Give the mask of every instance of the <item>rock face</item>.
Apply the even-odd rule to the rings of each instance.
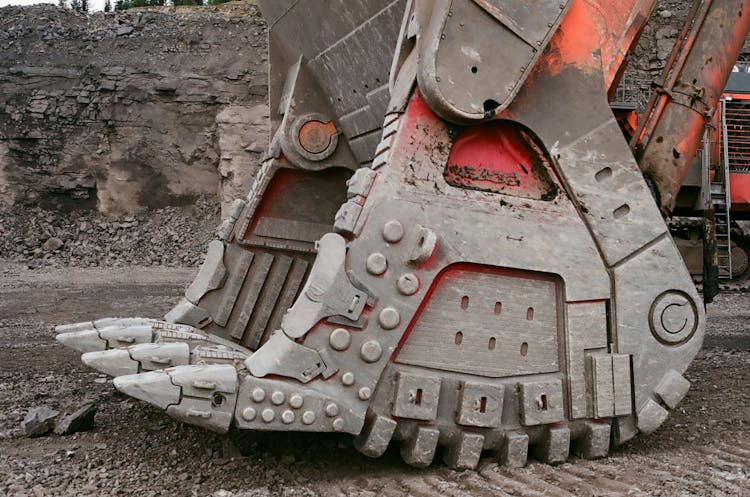
[[[109,215],[132,214],[144,209],[192,203],[199,195],[218,195],[226,206],[256,172],[262,147],[266,144],[267,40],[265,23],[252,3],[235,2],[212,8],[144,10],[86,16],[50,5],[0,8],[0,206],[33,204],[53,210],[94,209]]]
[[[659,77],[683,26],[692,2],[687,0],[659,0],[641,36],[639,43],[633,53],[626,75],[637,83],[643,91],[648,91],[650,82]],[[743,60],[749,60],[750,54],[750,40],[747,40],[741,56]]]
[[[0,207],[31,205],[60,212],[72,209],[96,210],[110,217],[132,216],[144,210],[193,204],[197,198],[217,198],[225,209],[237,195],[244,195],[259,166],[260,156],[267,143],[267,27],[252,0],[245,0],[214,7],[163,7],[87,16],[50,5],[0,8]],[[691,3],[683,0],[660,0],[631,61],[628,74],[642,93],[648,92],[650,82],[660,74]],[[53,241],[44,249],[51,253],[64,252],[57,243]]]

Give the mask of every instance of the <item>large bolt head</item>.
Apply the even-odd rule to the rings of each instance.
[[[396,243],[400,241],[403,237],[404,233],[404,229],[402,224],[397,220],[390,220],[385,223],[383,228],[382,235],[385,240],[390,243]]]
[[[387,259],[382,253],[376,252],[369,255],[366,260],[366,268],[368,272],[373,275],[379,275],[383,274],[386,270],[388,266]]]
[[[401,275],[397,281],[397,287],[400,293],[404,295],[412,295],[418,291],[420,283],[418,277],[413,273],[406,273]]]
[[[400,314],[395,308],[391,307],[386,307],[379,312],[378,320],[381,327],[387,330],[393,329],[397,327],[400,321]]]
[[[329,342],[331,347],[335,350],[340,351],[344,350],[350,346],[351,340],[351,335],[349,331],[343,328],[337,328],[332,331],[329,337]]]
[[[361,345],[360,352],[361,358],[366,362],[371,363],[375,362],[379,360],[382,354],[382,348],[379,342],[372,340],[368,340]]]

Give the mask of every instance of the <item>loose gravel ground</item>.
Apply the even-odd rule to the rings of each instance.
[[[596,461],[573,459],[563,465],[547,466],[532,461],[524,470],[499,467],[490,453],[484,456],[477,471],[454,472],[438,463],[422,471],[404,466],[395,446],[377,461],[363,457],[352,448],[349,436],[278,433],[231,433],[223,437],[173,421],[157,409],[115,393],[108,379],[82,366],[77,355],[54,342],[53,324],[105,316],[162,315],[181,294],[192,275],[193,269],[160,267],[27,269],[27,263],[0,262],[0,495],[21,496],[137,495],[142,496],[327,496],[331,495],[378,496],[584,496],[750,496],[750,294],[724,294],[710,307],[706,345],[687,373],[693,385],[687,397],[658,432],[615,449],[608,458]],[[68,436],[22,437],[19,422],[30,408],[43,405],[68,413],[91,400],[98,402],[95,430]]]
[[[194,203],[180,207],[167,207],[120,218],[109,218],[94,211],[55,211],[19,206],[9,209],[0,209],[0,258],[23,263],[30,268],[53,267],[124,267],[136,265],[183,267],[200,265],[206,247],[220,221],[219,203],[214,198],[198,198]]]

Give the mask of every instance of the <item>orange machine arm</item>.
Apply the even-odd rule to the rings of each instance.
[[[642,171],[656,188],[660,208],[666,216],[674,207],[677,194],[698,148],[705,125],[709,122],[750,28],[750,0],[700,0],[693,4],[686,23],[646,109],[645,117],[631,144]]]

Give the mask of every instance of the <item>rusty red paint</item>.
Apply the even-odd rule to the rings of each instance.
[[[590,72],[600,70],[600,62],[595,55],[599,50],[600,46],[598,37],[590,9],[586,2],[582,0],[576,0],[572,4],[568,12],[550,41],[550,47],[540,59],[538,68],[554,76],[568,66],[573,66],[583,71]]]
[[[329,146],[333,137],[337,132],[335,125],[332,121],[324,122],[316,120],[312,120],[305,123],[300,129],[298,138],[301,145],[306,151],[315,154],[324,152]]]
[[[261,202],[255,212],[251,223],[248,224],[248,228],[243,234],[242,239],[247,239],[255,230],[259,221],[264,217],[268,217],[269,211],[274,206],[274,200],[284,195],[287,190],[295,183],[299,181],[304,174],[304,172],[287,169],[279,169],[274,175],[269,185],[264,194]]]
[[[750,173],[730,173],[730,195],[732,207],[733,210],[741,210],[745,211],[750,210]]]
[[[444,172],[444,177],[447,183],[456,187],[506,194],[519,197],[547,200],[554,198],[557,190],[548,173],[548,161],[531,142],[530,138],[519,125],[510,121],[497,121],[470,128],[460,134],[454,141]]]
[[[704,128],[717,106],[721,94],[750,28],[750,0],[719,0],[712,2],[696,3],[692,8],[685,26],[673,50],[661,79],[661,88],[652,95],[639,131],[631,142],[633,150],[642,150],[639,164],[643,172],[652,179],[659,193],[661,211],[666,215],[673,209],[678,193],[702,139]]]

